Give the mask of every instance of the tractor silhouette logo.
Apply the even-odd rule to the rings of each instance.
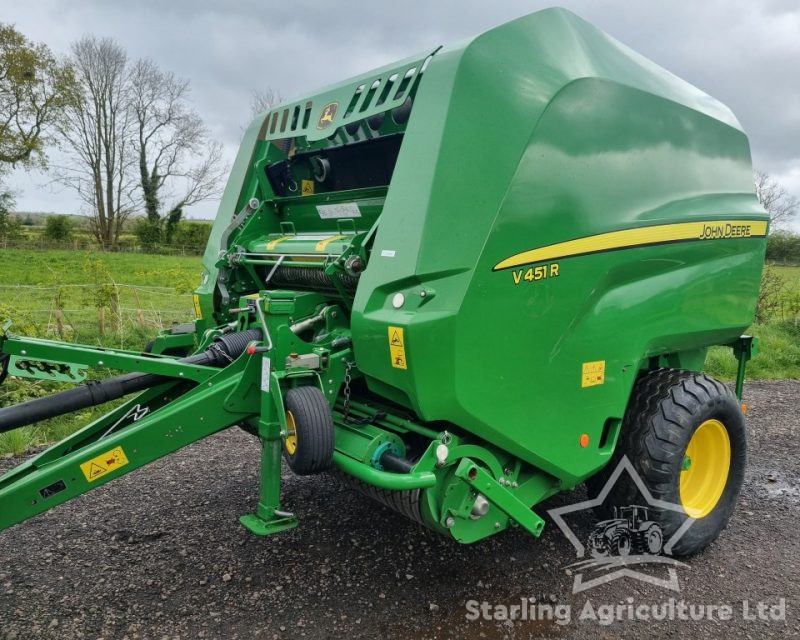
[[[598,522],[589,537],[587,545],[592,556],[597,559],[613,556],[628,557],[631,553],[641,555],[658,555],[663,549],[663,534],[661,528],[656,522],[649,520],[647,507],[631,505],[626,507],[614,508],[614,518]]]
[[[552,509],[548,513],[576,550],[578,561],[565,567],[567,574],[573,576],[573,594],[621,578],[628,577],[673,591],[681,591],[676,568],[689,566],[671,556],[671,549],[696,520],[691,517],[667,539],[661,527],[650,518],[650,513],[656,510],[671,510],[686,513],[682,506],[653,498],[627,457],[623,457],[596,498]],[[642,499],[639,504],[613,505],[613,517],[596,522],[590,532],[579,537],[565,519],[565,516],[591,510],[602,505],[610,506],[605,501],[623,472],[630,475]],[[644,565],[651,565],[647,571],[640,570]]]

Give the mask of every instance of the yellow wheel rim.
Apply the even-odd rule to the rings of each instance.
[[[681,503],[691,517],[701,518],[712,512],[721,497],[727,482],[730,467],[731,455],[730,439],[723,423],[715,419],[710,419],[702,423],[694,433],[687,447],[680,476],[680,495]]]
[[[287,452],[293,456],[297,448],[297,444],[296,425],[294,417],[291,411],[287,411],[286,416],[287,434],[284,440],[284,444]]]

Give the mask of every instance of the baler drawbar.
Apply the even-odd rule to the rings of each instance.
[[[597,512],[627,506],[640,485],[678,510],[649,510],[665,538],[685,530],[671,552],[682,556],[706,547],[725,526],[743,481],[746,444],[741,398],[746,366],[758,344],[743,333],[753,321],[769,221],[755,196],[747,138],[729,109],[564,10],[551,9],[514,20],[455,47],[438,47],[258,114],[245,133],[205,251],[193,322],[163,330],[143,353],[16,336],[7,327],[0,337],[0,383],[6,375],[76,384],[72,389],[0,409],[0,432],[115,400],[109,412],[0,477],[0,531],[220,431],[236,425],[260,442],[260,493],[257,505],[240,520],[253,534],[266,535],[297,526],[298,518],[281,503],[281,460],[299,475],[336,472],[363,494],[433,530],[468,544],[515,526],[539,537],[546,522],[533,508],[547,497],[585,481],[591,496],[608,496]],[[729,345],[740,362],[735,392],[701,372],[711,345]],[[642,484],[612,472],[627,457]]]

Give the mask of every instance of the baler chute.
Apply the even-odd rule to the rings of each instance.
[[[260,502],[241,522],[257,535],[296,526],[297,519],[280,505],[280,456],[300,475],[337,469],[363,493],[432,529],[462,542],[474,542],[516,524],[538,537],[545,522],[532,508],[548,496],[593,477],[595,485],[615,458],[636,453],[648,429],[660,428],[651,413],[684,392],[694,395],[664,457],[663,478],[644,477],[668,498],[685,503],[686,516],[709,517],[705,533],[676,551],[688,554],[709,543],[724,525],[740,484],[738,467],[710,489],[702,444],[727,441],[730,460],[743,459],[743,423],[735,396],[700,373],[709,345],[730,345],[741,362],[737,393],[755,344],[741,334],[752,321],[764,255],[767,218],[755,199],[747,140],[728,109],[563,10],[546,10],[497,27],[461,46],[432,50],[264,112],[246,129],[203,260],[194,324],[161,333],[146,354],[5,335],[0,346],[11,374],[76,382],[77,389],[0,411],[0,430],[138,392],[108,414],[0,478],[0,528],[10,526],[215,432],[237,424],[259,438],[262,447]],[[108,380],[83,384],[86,366],[133,372]],[[683,523],[663,520],[665,536]]]

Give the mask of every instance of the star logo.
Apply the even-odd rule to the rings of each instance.
[[[574,547],[578,558],[587,558],[587,546],[583,544],[564,520],[564,515],[591,509],[604,503],[610,491],[623,473],[628,473],[634,482],[647,506],[632,505],[615,510],[615,518],[599,522],[590,536],[588,553],[593,558],[579,561],[566,568],[573,572],[573,594],[578,593],[623,577],[629,577],[652,585],[679,592],[680,588],[676,567],[689,566],[670,556],[672,548],[696,520],[697,512],[684,506],[656,499],[652,496],[627,457],[624,456],[596,498],[578,503],[549,510],[549,514]],[[676,511],[690,516],[664,544],[661,530],[658,524],[648,519],[648,508]],[[639,565],[665,565],[667,577],[661,578],[630,568]],[[598,577],[586,579],[584,575],[590,572],[606,572]]]

